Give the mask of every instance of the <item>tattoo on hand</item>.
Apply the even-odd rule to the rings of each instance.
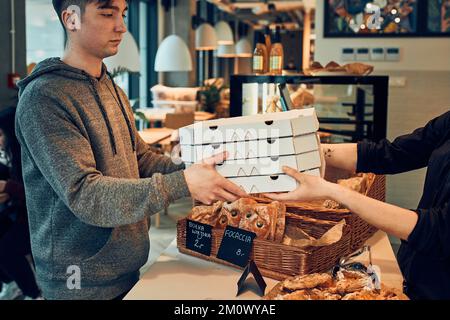
[[[324,153],[324,156],[328,158],[331,158],[333,150],[331,148],[327,148]]]

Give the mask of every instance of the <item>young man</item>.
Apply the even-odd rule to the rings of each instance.
[[[450,299],[450,142],[450,111],[430,121],[426,126],[416,130],[410,134],[398,137],[392,143],[385,139],[378,143],[368,142],[361,142],[357,144],[345,144],[323,145],[327,166],[344,169],[350,172],[372,172],[378,174],[394,174],[427,167],[427,171],[423,194],[417,209],[413,211],[375,200],[320,178],[305,175],[297,172],[291,168],[286,168],[285,172],[298,180],[301,185],[295,191],[284,194],[268,194],[271,199],[282,200],[332,199],[344,205],[369,223],[380,229],[401,239],[402,243],[398,255],[398,261],[405,280],[405,293],[412,299]]]
[[[20,98],[16,118],[16,133],[22,147],[23,171],[33,254],[35,261],[38,282],[46,299],[111,299],[123,296],[138,280],[140,267],[146,262],[149,250],[148,231],[150,224],[149,217],[179,198],[190,196],[205,203],[217,200],[233,200],[245,195],[238,187],[219,175],[214,168],[215,163],[224,159],[223,154],[182,171],[184,165],[175,165],[170,158],[152,153],[137,132],[128,99],[108,74],[102,60],[117,53],[122,36],[126,31],[124,19],[128,3],[124,0],[53,0],[53,4],[68,35],[68,42],[64,57],[45,60],[36,67],[31,75],[20,83]]]

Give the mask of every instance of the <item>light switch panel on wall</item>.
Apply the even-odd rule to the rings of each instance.
[[[359,61],[368,61],[369,59],[369,48],[357,48],[356,51],[356,60]]]
[[[400,59],[400,48],[396,47],[387,47],[386,50],[386,56],[385,60],[388,61],[399,61]]]
[[[381,61],[385,60],[384,48],[380,47],[374,47],[370,49],[370,60],[375,61]]]
[[[354,61],[355,59],[355,49],[353,48],[345,47],[341,49],[341,60],[344,61]]]

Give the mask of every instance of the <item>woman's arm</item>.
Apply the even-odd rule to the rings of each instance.
[[[327,182],[326,185],[327,190],[325,192],[335,201],[343,205],[368,223],[392,235],[404,240],[407,240],[417,223],[418,217],[416,212],[376,200],[334,183]]]
[[[342,143],[340,144],[323,144],[321,145],[326,164],[326,166],[330,166],[336,168],[342,169],[352,173],[356,172],[357,158],[357,143]]]
[[[293,169],[287,168],[283,168],[284,172],[299,181],[300,185],[297,189],[289,193],[277,194],[267,194],[266,196],[274,200],[285,201],[294,201],[326,199],[332,199],[342,204],[350,210],[372,225],[394,236],[407,240],[417,223],[418,217],[416,212],[385,203],[365,196],[339,185],[326,181],[321,178],[300,173]]]
[[[413,133],[400,136],[391,142],[386,139],[381,140],[377,142],[363,141],[358,143],[338,144],[322,144],[322,149],[327,166],[343,169],[349,172],[372,172],[378,174],[392,174],[410,171],[427,166],[431,153],[443,143],[449,139],[450,111],[430,120],[424,127],[416,129]]]

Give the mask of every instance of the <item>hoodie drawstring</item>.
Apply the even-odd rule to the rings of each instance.
[[[122,100],[118,91],[117,86],[110,73],[108,71],[107,73],[112,82],[114,89],[115,92],[118,98],[122,113],[124,117],[128,127],[129,134],[131,139],[133,151],[136,151],[136,144],[135,137],[133,133],[132,126],[129,118],[126,113]]]
[[[105,108],[102,102],[97,90],[95,86],[95,80],[91,77],[89,77],[89,80],[92,86],[93,91],[95,99],[100,108],[101,111],[107,127],[109,135],[111,146],[112,144],[113,154],[117,154],[116,145],[112,129],[111,124],[107,115],[106,112]]]
[[[88,78],[93,88],[95,100],[99,106],[105,121],[108,130],[109,136],[113,151],[114,155],[117,154],[117,149],[115,140],[111,125],[104,106],[98,93],[95,86],[95,80],[91,77]],[[118,99],[121,110],[127,125],[132,144],[133,152],[136,151],[136,143],[131,124],[128,116],[127,115],[121,98],[116,85],[113,79],[109,73],[107,73],[111,80],[114,88],[115,93]]]

